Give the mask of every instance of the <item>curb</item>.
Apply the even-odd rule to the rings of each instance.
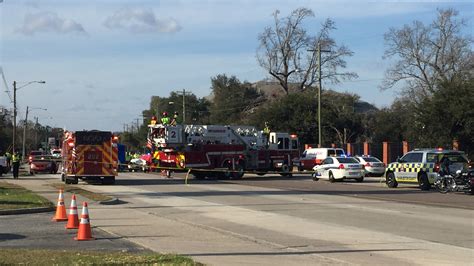
[[[32,208],[20,209],[4,210],[0,210],[0,215],[7,215],[26,214],[38,213],[47,212],[52,212],[57,208],[52,206],[53,207],[48,207]]]

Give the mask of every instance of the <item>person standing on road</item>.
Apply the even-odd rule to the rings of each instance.
[[[7,151],[5,154],[6,157],[7,167],[9,170],[9,172],[11,168],[12,154]]]
[[[14,150],[13,152],[12,158],[13,172],[13,177],[14,179],[18,179],[20,163],[20,159],[21,161],[19,154],[17,154]]]

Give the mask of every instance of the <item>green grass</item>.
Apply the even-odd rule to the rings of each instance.
[[[108,196],[99,193],[95,193],[78,187],[74,185],[70,185],[59,183],[58,184],[54,184],[50,185],[58,189],[63,189],[64,192],[79,194],[91,200],[96,201],[104,201],[111,200],[112,198]]]
[[[50,201],[22,187],[11,184],[4,182],[0,182],[0,210],[21,209],[27,208],[48,207],[52,207],[53,205]]]
[[[102,265],[106,264],[141,265],[203,265],[203,264],[195,262],[190,258],[182,256],[170,254],[148,253],[107,252],[101,251],[54,250],[28,249],[0,249],[1,265],[21,264],[36,265],[82,265],[87,264]]]

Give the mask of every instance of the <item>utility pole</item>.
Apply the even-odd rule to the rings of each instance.
[[[324,52],[332,52],[329,50],[322,50],[321,47],[321,41],[318,41],[317,48],[316,50],[312,49],[307,51],[315,52],[316,51],[317,52],[318,64],[318,147],[322,147],[322,140],[321,121],[321,102],[322,82],[322,64],[321,53]]]
[[[13,106],[14,104],[13,111],[13,117],[14,115],[13,122],[13,131],[12,148],[12,153],[13,153],[17,150],[15,149],[16,141],[16,118],[17,114],[16,101],[16,89],[17,91],[16,85],[16,81],[14,81],[13,84]]]
[[[186,113],[185,104],[185,97],[186,95],[190,95],[192,93],[190,92],[186,92],[186,91],[184,88],[182,91],[178,91],[177,94],[182,94],[182,103],[183,115],[182,113],[183,117],[183,124],[185,124]]]
[[[37,142],[38,138],[38,117],[35,117],[36,122],[35,125],[35,149],[37,148],[38,144]]]
[[[23,158],[27,158],[25,156],[25,148],[26,144],[25,146],[26,140],[26,131],[28,118],[29,106],[27,106],[26,111],[25,122],[23,130],[23,137],[22,150],[22,154]]]

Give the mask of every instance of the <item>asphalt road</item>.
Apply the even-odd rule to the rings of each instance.
[[[158,252],[176,253],[192,256],[195,260],[212,265],[240,265],[244,264],[265,265],[350,265],[354,264],[389,265],[471,265],[474,260],[474,249],[472,196],[459,193],[443,195],[435,191],[423,192],[411,186],[391,190],[374,180],[360,184],[353,182],[342,183],[314,182],[307,176],[294,177],[290,179],[277,176],[249,177],[235,181],[205,180],[189,180],[188,185],[184,183],[183,174],[174,174],[171,180],[156,174],[134,173],[121,173],[117,179],[117,184],[112,186],[89,185],[81,182],[79,187],[120,198],[125,204],[110,206],[90,203],[91,223],[97,228]],[[25,180],[14,181],[29,185],[32,189],[44,192],[43,183],[58,183],[59,176],[44,175]]]
[[[81,250],[112,251],[143,252],[148,250],[129,241],[125,240],[119,236],[111,234],[97,228],[92,229],[94,241],[77,241],[73,239],[77,234],[77,230],[65,230],[65,222],[52,222],[51,219],[55,213],[36,213],[34,214],[8,215],[0,216],[0,248],[19,248],[42,249],[65,250]]]

